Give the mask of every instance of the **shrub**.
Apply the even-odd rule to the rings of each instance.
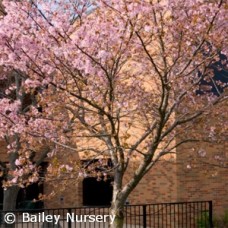
[[[225,210],[225,212],[222,216],[218,217],[215,217],[213,221],[214,227],[215,228],[223,228],[228,227],[228,210]]]
[[[197,228],[208,228],[210,227],[209,220],[209,212],[203,212],[200,217],[200,218],[197,219]]]

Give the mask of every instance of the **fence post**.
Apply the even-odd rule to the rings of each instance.
[[[72,225],[70,220],[67,220],[68,224],[68,228],[69,228],[73,227],[70,225]],[[70,214],[71,216],[72,212],[71,208],[69,208],[67,209],[68,213],[69,214]]]
[[[147,228],[147,215],[146,206],[148,205],[143,205],[143,228]]]
[[[212,201],[209,201],[209,227],[212,228],[213,228],[213,213],[212,215],[213,210],[213,206]]]

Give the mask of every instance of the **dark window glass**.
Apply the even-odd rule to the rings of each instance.
[[[83,205],[86,206],[110,206],[111,204],[113,188],[112,183],[113,179],[111,179],[111,178],[104,181],[103,179],[98,181],[97,178],[93,177],[88,177],[83,180]]]
[[[20,209],[38,209],[43,208],[43,202],[39,201],[34,201],[34,199],[38,199],[39,194],[43,194],[43,183],[34,183],[25,188],[21,188],[19,191],[17,199],[17,208]],[[46,169],[48,165],[48,163],[47,162],[43,162],[41,165],[40,175],[42,178],[45,174]]]
[[[217,96],[219,96],[224,90],[228,85],[228,73],[227,64],[228,60],[226,56],[222,54],[219,55],[219,60],[214,62],[210,67],[209,70],[211,71],[212,75],[213,76],[205,76],[200,82],[199,91],[198,89],[197,94],[201,94],[212,93]],[[201,76],[201,74],[199,71],[199,76]]]

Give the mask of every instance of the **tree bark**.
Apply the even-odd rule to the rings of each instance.
[[[117,168],[115,173],[114,176],[113,191],[112,202],[110,210],[110,215],[115,216],[114,221],[110,226],[112,228],[123,228],[124,220],[124,204],[127,197],[127,194],[122,194],[122,189],[123,177],[124,171],[122,166],[121,166]]]
[[[9,187],[4,191],[3,200],[3,211],[7,211],[5,212],[11,211],[15,211],[16,209],[16,202],[18,194],[20,188],[16,185],[14,186]],[[1,219],[4,224],[4,227],[7,228],[11,228],[15,227],[15,224],[9,224],[5,223],[4,218],[4,212],[2,215],[2,219]]]
[[[4,191],[3,206],[3,211],[14,211],[16,208],[16,202],[18,193],[20,188],[16,185],[14,186],[9,187]]]
[[[118,199],[114,201],[113,200],[112,205],[110,210],[110,214],[114,216],[115,216],[114,222],[111,225],[110,223],[110,228],[123,228],[124,222],[124,202],[121,201],[123,200]]]

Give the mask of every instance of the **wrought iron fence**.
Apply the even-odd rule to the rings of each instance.
[[[156,204],[134,205],[126,205],[124,208],[124,227],[127,228],[213,228],[212,217],[212,201],[199,201],[197,202],[190,202],[168,203]],[[0,227],[5,228],[9,227],[22,228],[47,228],[51,227],[68,228],[108,228],[113,218],[109,216],[109,207],[79,207],[75,208],[48,209],[36,210],[19,210],[11,212],[0,211]]]

